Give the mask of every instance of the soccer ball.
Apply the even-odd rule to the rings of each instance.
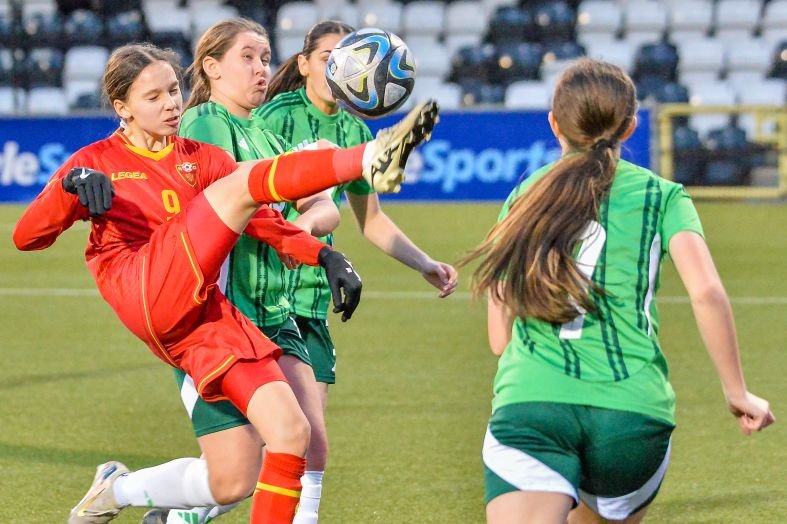
[[[404,103],[412,92],[415,81],[415,67],[412,55],[408,47],[398,36],[377,28],[365,28],[350,34],[343,38],[332,51],[327,63],[326,70],[327,82],[336,101],[352,112],[366,117],[379,117],[394,111]]]

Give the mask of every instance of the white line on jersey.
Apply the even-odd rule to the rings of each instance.
[[[94,297],[100,295],[96,289],[86,288],[18,288],[0,287],[0,296],[59,297]],[[437,300],[437,293],[428,291],[370,291],[363,291],[362,299],[373,300]],[[768,306],[777,305],[787,305],[787,296],[745,296],[741,297],[731,297],[731,302],[736,305]],[[657,298],[657,303],[663,305],[686,305],[690,303],[687,296],[661,296]],[[460,291],[454,293],[449,299],[468,300],[471,296],[469,292]]]

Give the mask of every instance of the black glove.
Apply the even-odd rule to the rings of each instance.
[[[360,278],[349,261],[340,253],[327,246],[322,248],[318,255],[318,263],[325,269],[334,304],[334,313],[343,312],[341,318],[343,322],[349,320],[360,302],[362,283]],[[344,298],[340,291],[344,288]]]
[[[62,186],[65,191],[78,196],[81,205],[87,207],[91,216],[98,216],[108,211],[111,207],[114,194],[114,189],[111,180],[106,174],[92,169],[81,167],[74,167],[62,180]]]

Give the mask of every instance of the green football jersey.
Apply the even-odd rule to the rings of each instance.
[[[261,328],[282,324],[289,315],[290,304],[287,299],[287,270],[272,247],[243,234],[231,253],[227,263],[225,294],[236,307]],[[238,162],[272,157],[289,149],[289,145],[280,137],[258,125],[254,119],[245,119],[233,115],[223,106],[209,101],[187,110],[183,115],[180,131],[181,136],[219,146],[228,151]],[[284,214],[289,206],[277,207]]]
[[[514,323],[511,342],[500,359],[494,386],[494,408],[514,403],[532,401],[563,402],[636,412],[674,423],[674,393],[668,381],[668,367],[659,343],[659,316],[655,298],[660,284],[661,264],[672,236],[681,231],[703,232],[695,207],[682,186],[659,177],[646,169],[622,160],[618,164],[608,200],[602,204],[598,220],[588,225],[576,256],[580,269],[607,293],[592,296],[598,311],[580,315],[570,322],[560,325],[529,318],[517,318]],[[499,216],[502,220],[517,197],[547,172],[551,166],[546,166],[521,183],[508,198]]]
[[[371,133],[363,121],[342,109],[332,115],[327,115],[315,107],[307,97],[303,87],[294,91],[279,94],[263,106],[255,110],[254,114],[264,120],[264,125],[273,132],[278,133],[288,142],[297,148],[312,143],[321,138],[329,140],[343,148],[361,144],[372,139]],[[296,315],[309,318],[326,319],[331,297],[324,271],[321,267],[302,266],[296,270],[290,272],[288,289],[291,309]],[[373,190],[364,179],[335,187],[331,196],[338,207],[344,191],[360,195],[373,194]],[[291,206],[285,215],[288,220],[294,221],[300,214]],[[331,234],[319,239],[331,246],[335,242]]]

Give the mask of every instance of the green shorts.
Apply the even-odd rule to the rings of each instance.
[[[336,354],[334,345],[329,332],[327,320],[295,316],[295,322],[296,322],[303,340],[307,348],[311,363],[317,382],[331,384],[335,384],[336,374]]]
[[[514,491],[543,491],[565,493],[576,501],[581,500],[606,519],[622,520],[649,504],[656,496],[668,467],[673,425],[638,413],[569,404],[542,402],[528,402],[503,406],[492,414],[484,443],[483,454],[487,503],[499,495]]]
[[[176,368],[174,372],[180,391],[182,400],[191,420],[195,435],[199,437],[234,427],[250,424],[248,420],[230,401],[207,402],[198,396],[193,380],[181,370]],[[294,320],[289,317],[283,324],[260,329],[265,335],[282,348],[283,354],[295,356],[311,365],[308,352]]]

